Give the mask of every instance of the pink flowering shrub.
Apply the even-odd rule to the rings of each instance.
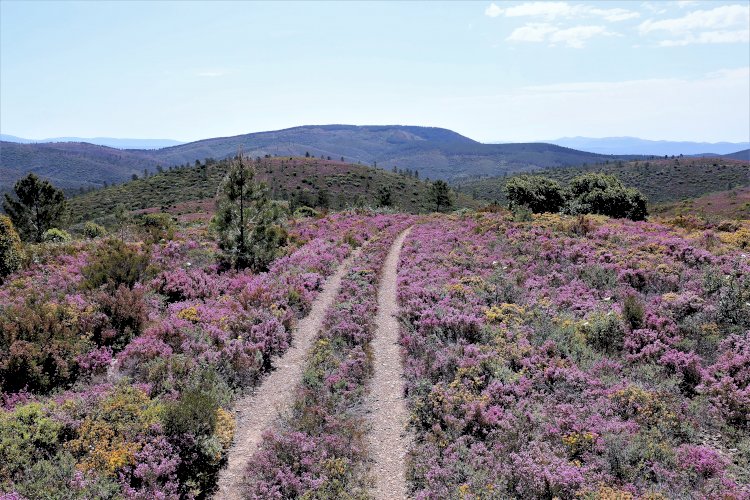
[[[352,250],[351,244],[361,245],[392,224],[387,217],[350,213],[298,224],[292,230],[294,244],[263,274],[220,272],[215,259],[216,245],[192,229],[177,232],[173,241],[149,244],[97,240],[67,245],[64,252],[35,255],[33,265],[0,286],[0,380],[4,429],[15,429],[11,434],[0,433],[0,451],[6,468],[0,467],[0,491],[32,498],[75,496],[85,498],[187,498],[210,495],[231,440],[235,423],[228,409],[233,395],[257,383],[271,364],[271,358],[287,350],[296,320],[307,311],[326,278]],[[340,374],[346,376],[358,369],[355,362]]]
[[[727,338],[721,343],[719,356],[715,364],[708,368],[708,374],[702,389],[711,399],[713,403],[729,421],[747,429],[750,427],[750,330],[742,335],[733,335]]]
[[[292,223],[289,250],[264,273],[222,272],[215,263],[216,246],[200,227],[180,228],[171,242],[123,245],[95,240],[30,253],[31,266],[15,273],[0,286],[0,491],[7,496],[34,498],[185,498],[210,495],[235,429],[229,409],[233,396],[259,382],[278,356],[289,347],[295,322],[306,313],[322,285],[354,247],[366,245],[342,284],[337,306],[329,311],[299,388],[291,418],[281,420],[266,436],[249,472],[247,495],[257,497],[331,497],[366,494],[367,463],[361,405],[372,362],[369,351],[380,266],[394,235],[413,223],[399,266],[399,296],[407,394],[415,440],[409,458],[409,484],[416,498],[539,497],[628,498],[660,495],[669,498],[746,498],[750,496],[750,393],[750,259],[732,240],[652,223],[542,215],[529,222],[511,222],[496,213],[426,218],[346,212]],[[123,273],[115,265],[122,258],[128,262]]]
[[[442,218],[415,227],[402,253],[399,275],[399,295],[403,325],[400,339],[406,354],[407,389],[415,438],[409,463],[410,485],[416,498],[568,498],[604,494],[603,485],[622,497],[659,494],[668,497],[750,497],[747,414],[747,322],[750,264],[746,257],[711,240],[710,249],[660,225],[592,218],[583,237],[568,227],[575,222],[565,217],[542,215],[530,223],[511,223],[495,215]],[[718,439],[705,439],[716,432]]]

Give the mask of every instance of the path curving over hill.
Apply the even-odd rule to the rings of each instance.
[[[361,246],[340,264],[335,274],[328,279],[313,303],[309,314],[297,324],[292,339],[292,345],[283,356],[275,361],[275,368],[252,393],[237,400],[234,409],[237,426],[233,444],[228,453],[227,465],[220,473],[215,499],[236,500],[242,499],[242,489],[247,464],[262,442],[262,434],[273,422],[281,411],[291,406],[295,393],[294,389],[301,378],[306,362],[306,357],[323,323],[326,311],[332,304],[338,292],[342,278],[348,270],[351,263],[361,251]]]
[[[397,295],[397,267],[402,246],[411,229],[410,227],[394,241],[384,264],[378,292],[378,312],[376,318],[377,331],[371,345],[374,358],[374,373],[370,388],[369,402],[371,427],[368,437],[368,448],[372,461],[372,473],[374,480],[374,489],[372,493],[375,499],[402,499],[407,497],[405,462],[409,441],[407,432],[408,412],[404,397],[404,377],[399,344],[399,324],[396,316],[398,312]]]

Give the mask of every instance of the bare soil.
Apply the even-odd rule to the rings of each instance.
[[[371,426],[368,438],[368,450],[373,461],[371,471],[374,481],[373,495],[375,499],[407,499],[405,460],[410,441],[407,429],[408,421],[408,413],[404,397],[404,378],[399,342],[399,324],[396,316],[398,312],[397,295],[397,268],[401,249],[410,229],[406,229],[395,241],[386,259],[383,269],[378,292],[378,312],[376,318],[377,331],[371,344],[374,357],[374,374],[371,382],[368,400],[370,413],[369,417]]]

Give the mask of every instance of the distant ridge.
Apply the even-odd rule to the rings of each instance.
[[[0,191],[9,187],[13,181],[30,171],[49,178],[68,189],[119,182],[129,179],[133,174],[141,175],[145,170],[152,172],[158,167],[190,164],[208,158],[219,160],[232,156],[239,150],[252,157],[272,157],[309,156],[335,159],[388,169],[417,170],[422,178],[454,180],[471,177],[501,175],[509,173],[602,162],[618,158],[542,143],[514,144],[483,144],[445,128],[393,125],[355,126],[351,125],[311,125],[272,131],[209,139],[154,150],[142,149],[116,149],[84,143],[64,143],[22,144],[11,142],[0,142]]]
[[[725,142],[714,143],[681,141],[658,141],[641,139],[633,137],[612,137],[598,138],[576,137],[566,137],[545,142],[584,151],[602,154],[627,155],[633,154],[663,156],[679,155],[692,156],[724,155],[750,148],[750,142],[741,142],[737,143]]]
[[[184,144],[183,142],[169,139],[140,139],[99,137],[91,138],[69,137],[61,137],[36,140],[30,139],[4,134],[0,134],[0,141],[13,142],[23,144],[50,143],[66,143],[70,142],[79,143],[86,143],[120,149],[157,149]]]
[[[722,156],[725,158],[735,159],[737,160],[750,161],[750,149],[744,149],[746,150],[738,151],[730,154],[726,154]]]

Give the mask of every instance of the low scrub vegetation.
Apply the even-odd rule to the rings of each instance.
[[[219,251],[204,228],[175,227],[173,238],[131,242],[115,238],[76,240],[67,243],[35,245],[25,270],[12,269],[0,287],[0,491],[29,498],[171,498],[204,497],[212,493],[236,425],[229,409],[233,396],[255,385],[269,367],[271,357],[287,349],[295,320],[308,309],[323,281],[355,245],[360,245],[390,224],[388,217],[341,213],[322,219],[291,221],[289,243],[265,273],[221,269],[218,265]]]
[[[400,266],[402,343],[406,351],[407,389],[415,438],[409,463],[410,486],[416,498],[566,498],[707,497],[744,498],[750,490],[750,421],[746,395],[750,381],[750,266],[746,255],[731,242],[709,241],[703,231],[691,233],[661,225],[587,216],[588,228],[582,236],[578,218],[546,214],[519,223],[494,215],[442,218],[415,227],[404,249]]]

